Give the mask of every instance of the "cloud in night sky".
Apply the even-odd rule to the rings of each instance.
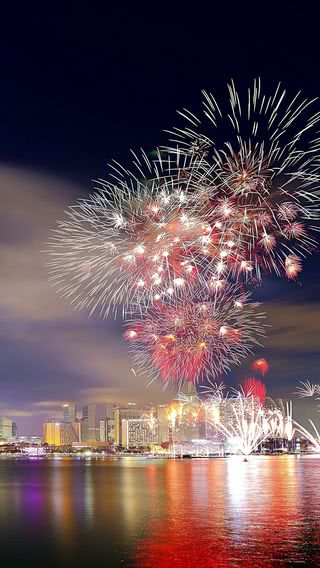
[[[50,230],[61,217],[66,206],[84,193],[83,189],[51,177],[2,166],[0,170],[2,197],[0,227],[0,259],[1,263],[0,294],[0,356],[1,362],[0,413],[16,416],[20,430],[29,433],[39,431],[42,420],[59,412],[63,401],[74,400],[78,402],[125,402],[129,400],[159,402],[173,398],[172,392],[163,390],[156,382],[146,389],[147,379],[134,376],[131,370],[132,364],[121,336],[121,324],[112,320],[98,321],[76,312],[49,286],[45,263],[48,257],[42,252]],[[293,300],[290,296],[268,298],[264,305],[271,328],[264,347],[257,355],[270,358],[270,374],[266,380],[269,391],[277,396],[283,393],[289,397],[300,379],[318,380],[319,357],[318,344],[320,325],[320,302],[305,302],[303,290],[299,289]],[[234,383],[248,372],[251,359],[231,374],[228,383]],[[263,299],[263,286],[259,296]]]
[[[45,264],[47,256],[39,251],[44,250],[50,227],[54,227],[57,218],[62,217],[64,208],[84,191],[48,177],[4,167],[0,170],[0,183],[3,188],[0,249],[0,257],[2,269],[0,285],[0,313],[1,401],[3,410],[15,410],[15,416],[27,416],[31,411],[34,416],[53,415],[59,410],[60,401],[75,400],[79,402],[92,401],[99,396],[99,400],[124,402],[131,398],[138,401],[150,400],[169,400],[170,394],[162,392],[161,386],[154,384],[146,391],[146,380],[134,378],[126,346],[121,341],[121,324],[113,321],[95,321],[82,314],[73,311],[65,301],[59,298],[54,290],[49,286]]]

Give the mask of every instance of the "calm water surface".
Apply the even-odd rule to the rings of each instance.
[[[276,566],[320,566],[320,458],[287,456],[283,457],[252,457],[247,464],[240,458],[180,461],[166,460],[146,460],[139,458],[102,459],[0,460],[0,551],[1,567],[15,566],[18,561],[21,567],[106,567],[121,566],[157,568],[220,567],[266,568]]]

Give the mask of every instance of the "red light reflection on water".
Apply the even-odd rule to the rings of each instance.
[[[301,460],[290,456],[274,458],[250,458],[247,464],[240,457],[221,460],[182,462],[172,461],[165,470],[165,501],[158,515],[154,515],[149,519],[148,536],[136,543],[135,567],[144,568],[208,568],[269,568],[280,565],[291,566],[291,562],[309,565],[305,560],[311,556],[315,566],[320,564],[320,518],[310,527],[307,508],[320,505],[319,483],[310,481],[307,488],[300,481],[299,471]],[[154,469],[149,480],[152,487],[156,484]],[[307,465],[312,476],[312,459]]]

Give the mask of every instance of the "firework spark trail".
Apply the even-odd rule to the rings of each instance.
[[[317,242],[314,232],[319,230],[315,222],[319,220],[319,156],[320,140],[318,136],[320,113],[311,110],[316,99],[310,101],[301,98],[300,93],[287,101],[286,91],[279,85],[272,95],[263,94],[259,78],[248,91],[246,105],[239,95],[233,82],[229,86],[229,108],[222,110],[213,95],[203,91],[204,102],[203,117],[199,118],[185,109],[181,114],[188,125],[183,128],[175,128],[171,134],[180,154],[183,150],[196,164],[198,160],[206,161],[207,177],[207,201],[201,213],[216,231],[220,249],[225,252],[224,263],[226,272],[237,278],[261,280],[263,272],[273,272],[278,275],[285,274],[290,279],[296,278],[302,269],[301,258],[316,248]],[[227,133],[223,145],[219,142],[221,138],[220,132]],[[226,243],[229,239],[233,244],[232,251],[228,251]],[[169,152],[176,153],[176,147],[168,147]]]
[[[200,394],[206,397],[209,397],[211,402],[215,401],[216,402],[221,402],[224,398],[228,396],[228,392],[226,392],[226,385],[222,382],[218,383],[209,379],[208,379],[205,385],[200,385]]]
[[[265,401],[266,397],[266,388],[264,383],[257,379],[253,377],[248,377],[241,382],[243,391],[245,395],[251,395],[258,399],[261,405],[263,405]]]
[[[309,421],[312,427],[312,430],[309,430],[296,421],[294,421],[297,431],[301,433],[311,443],[312,447],[315,452],[320,453],[320,435],[319,431],[312,420],[310,418]],[[313,398],[318,401],[320,399],[315,396],[320,394],[320,384],[313,384],[308,380],[305,381],[300,381],[300,385],[303,385],[297,387],[297,391],[293,394],[299,395],[299,398]]]
[[[277,403],[268,396],[268,408],[264,408],[266,413],[269,418],[270,435],[276,437],[286,439],[290,442],[292,441],[295,431],[293,417],[293,408],[292,403],[293,402],[289,401],[284,404],[282,400],[278,401]]]
[[[293,412],[292,403],[291,401],[286,403],[286,410],[283,431],[284,437],[290,442],[291,442],[293,438],[295,433],[295,429],[293,425]]]
[[[182,417],[184,421],[189,426],[195,426],[200,417],[202,410],[201,400],[198,395],[194,394],[190,398],[190,395],[186,395],[180,391],[179,391],[176,399],[181,406],[182,410]]]
[[[233,396],[228,396],[217,403],[216,397],[205,401],[206,411],[206,415],[214,428],[224,437],[227,442],[233,444],[236,448],[236,452],[247,456],[258,449],[259,445],[266,441],[271,433],[271,416],[266,413],[264,408],[251,394],[247,395],[242,390],[238,391],[234,390]],[[225,407],[229,407],[230,411],[227,421],[221,420],[219,410],[217,410],[217,404]]]
[[[216,377],[229,371],[232,365],[239,365],[242,359],[251,352],[254,345],[259,345],[258,338],[265,334],[264,314],[256,311],[258,304],[248,302],[250,294],[241,292],[237,286],[232,285],[219,292],[213,292],[208,288],[186,294],[180,299],[176,298],[165,303],[155,302],[142,316],[138,305],[127,313],[127,328],[123,336],[129,343],[133,355],[134,367],[142,373],[146,373],[153,379],[160,376],[165,387],[170,382],[180,387],[186,381],[197,383],[205,376]]]
[[[297,388],[297,392],[293,393],[298,395],[299,397],[300,398],[313,397],[317,394],[320,394],[320,385],[316,384],[311,384],[309,380],[305,381],[299,381],[302,386],[298,386]]]
[[[315,452],[320,453],[320,435],[319,431],[312,420],[310,418],[309,421],[313,429],[313,432],[311,429],[311,431],[306,428],[295,421],[295,424],[297,428],[297,431],[304,435],[311,444]]]

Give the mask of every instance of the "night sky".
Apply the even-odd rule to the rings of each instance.
[[[54,4],[44,13],[17,8],[10,13],[2,8],[0,43],[0,184],[1,190],[0,263],[0,335],[0,415],[14,415],[21,433],[37,433],[44,418],[54,416],[62,402],[70,400],[81,402],[167,400],[174,395],[155,384],[146,390],[146,379],[133,376],[126,345],[122,342],[120,324],[110,321],[97,321],[75,312],[48,286],[44,250],[49,232],[68,204],[92,190],[94,178],[107,176],[107,164],[114,158],[128,164],[130,148],[150,151],[168,140],[163,130],[177,123],[176,109],[187,107],[197,112],[200,108],[200,90],[204,88],[221,96],[230,77],[245,87],[259,74],[266,88],[273,88],[280,79],[292,94],[301,89],[309,99],[320,95],[318,32],[309,24],[317,17],[296,11],[280,13],[278,7],[265,12],[256,4],[256,12],[241,8],[233,14],[231,4],[223,11],[208,11],[200,4],[175,3],[175,9],[169,4],[117,3],[113,9],[81,11],[78,4],[69,3],[70,8],[58,12]],[[268,278],[254,296],[263,301],[271,327],[265,345],[257,354],[270,360],[270,374],[265,378],[269,395],[289,397],[301,379],[318,381],[320,316],[319,258],[316,254],[307,260],[299,284]],[[226,379],[231,386],[247,374],[252,358]],[[297,413],[306,415],[306,404],[296,401]]]

